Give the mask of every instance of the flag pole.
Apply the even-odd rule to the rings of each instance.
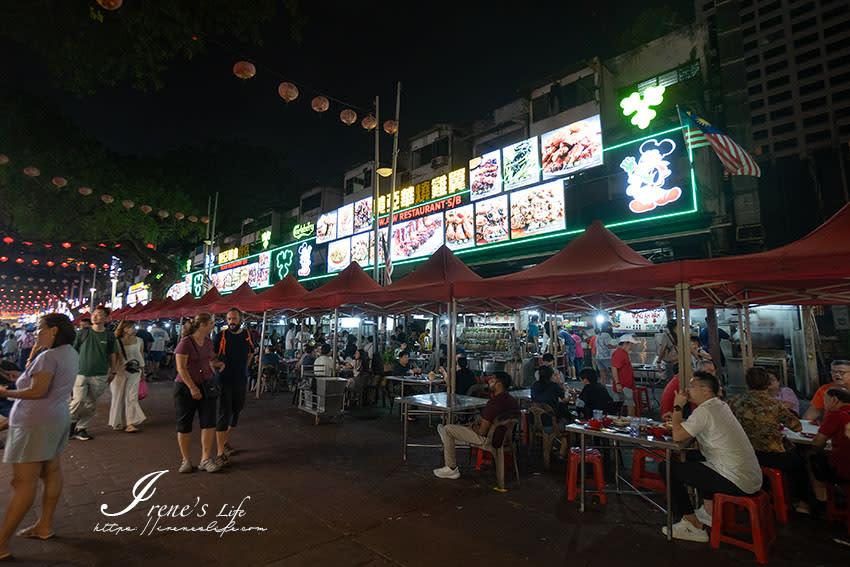
[[[375,117],[376,121],[375,134],[375,154],[372,174],[373,194],[372,209],[374,226],[373,267],[373,279],[379,282],[379,232],[378,203],[380,194],[379,187],[379,177],[377,171],[379,167],[379,140],[380,136],[379,97],[375,96]]]
[[[395,116],[396,127],[393,140],[392,171],[392,179],[390,197],[390,205],[389,209],[390,213],[389,220],[387,242],[387,252],[385,260],[384,281],[385,286],[391,283],[392,267],[391,254],[392,256],[394,200],[397,180],[397,168],[399,128],[401,82],[397,82],[397,90]]]

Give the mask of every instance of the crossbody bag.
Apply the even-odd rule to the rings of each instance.
[[[205,398],[210,399],[217,399],[221,393],[221,387],[219,383],[214,380],[203,380],[203,375],[201,372],[199,386]],[[196,352],[196,356],[199,362],[201,362],[199,351],[194,339],[190,335],[188,338],[192,344]]]

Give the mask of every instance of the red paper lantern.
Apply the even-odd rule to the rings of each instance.
[[[60,245],[64,248],[66,248],[66,249],[71,247],[71,243],[67,242],[64,242]]]
[[[30,177],[36,177],[40,176],[40,172],[37,168],[32,166],[27,166],[23,171],[24,174]]]
[[[186,217],[185,216],[182,212],[175,212],[174,214],[174,218],[177,220],[181,220]]]
[[[33,259],[32,262],[33,265],[39,265],[39,261],[37,259]]]
[[[278,87],[278,92],[281,98],[282,98],[288,103],[296,99],[299,95],[299,91],[297,87],[293,84],[289,82],[281,82]]]
[[[79,187],[78,192],[82,195],[87,196],[92,194],[93,192],[92,188],[86,187]]]
[[[377,125],[377,121],[375,117],[370,115],[363,118],[361,122],[362,127],[367,130],[373,130]]]
[[[52,246],[52,244],[44,244],[44,247],[47,248],[51,248]]]
[[[207,216],[202,216],[200,219],[200,221],[204,224],[209,224],[210,220]]]
[[[4,263],[8,261],[8,257],[4,256],[0,256],[0,262],[4,262]]]
[[[148,205],[142,205],[140,208],[141,211],[146,214],[150,213],[152,211],[152,207]]]
[[[394,120],[386,120],[383,125],[384,130],[389,134],[395,134],[398,130],[398,122]]]
[[[96,265],[94,263],[90,263],[89,266],[89,268],[94,269],[96,268]]]
[[[51,261],[48,261],[46,262],[47,266],[52,267],[55,265],[55,262]]]
[[[119,9],[123,4],[123,0],[97,0],[97,3],[103,8],[107,10],[112,11]]]
[[[101,200],[106,204],[110,204],[114,202],[114,197],[108,194],[105,194],[101,195]]]
[[[164,219],[168,217],[169,216],[169,212],[166,210],[159,210],[157,214],[160,218]]]
[[[122,202],[122,206],[129,210],[130,209],[134,207],[134,202],[131,200],[123,200]]]
[[[102,267],[104,269],[109,269],[109,265],[107,264],[103,264]]]
[[[104,243],[99,243],[98,246],[101,247],[105,248],[108,246]]]
[[[150,243],[146,244],[146,247],[150,249],[155,249],[155,248],[154,244]]]
[[[3,242],[7,244],[10,244],[14,242],[14,238],[8,236],[3,238]]]
[[[246,80],[251,78],[255,76],[256,72],[256,68],[252,63],[245,61],[238,61],[233,67],[233,71],[234,75],[241,79]]]
[[[66,186],[68,182],[65,178],[61,177],[55,177],[52,179],[52,183],[57,187],[61,188]]]
[[[312,109],[318,113],[322,113],[328,110],[329,106],[329,102],[327,98],[323,96],[317,96],[312,99],[311,104]]]
[[[19,257],[19,258],[16,259],[16,263],[22,264],[23,262],[24,264],[24,259]]]
[[[340,119],[344,124],[348,125],[352,125],[357,119],[357,113],[350,109],[346,109],[340,112]]]
[[[198,219],[195,215],[191,215],[186,218],[190,221],[190,222],[195,223],[199,220]]]
[[[32,246],[33,243],[31,242],[26,241],[22,241],[22,243],[28,246]]]
[[[61,267],[66,268],[70,265],[66,262],[62,262],[60,265]]]
[[[0,165],[4,165],[8,163],[10,161],[9,160],[8,156],[4,154],[0,154]]]

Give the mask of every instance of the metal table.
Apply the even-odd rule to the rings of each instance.
[[[439,392],[428,394],[422,394],[398,398],[398,402],[400,406],[403,419],[403,462],[407,460],[407,450],[408,446],[423,447],[439,447],[443,445],[423,444],[408,444],[408,432],[409,422],[407,418],[411,413],[428,414],[438,413],[447,415],[447,423],[453,423],[454,416],[458,414],[475,412],[486,405],[489,400],[475,397],[454,394],[450,395],[446,392]]]
[[[386,381],[395,381],[401,384],[400,398],[404,398],[404,392],[405,384],[416,386],[428,386],[429,394],[434,392],[434,385],[445,385],[443,378],[438,378],[431,380],[423,376],[407,375],[409,376],[385,376]],[[394,399],[392,399],[390,407],[390,415],[392,412]]]
[[[580,435],[581,455],[580,480],[580,511],[585,512],[585,452],[587,448],[586,437],[594,437],[608,439],[613,441],[614,449],[615,475],[616,489],[603,491],[609,493],[638,495],[667,515],[667,535],[668,541],[672,540],[672,526],[673,522],[671,506],[671,491],[669,482],[670,474],[670,462],[673,451],[684,450],[689,442],[678,443],[669,438],[643,437],[634,437],[625,433],[621,433],[611,429],[592,430],[576,424],[570,424],[564,427],[567,432]],[[666,509],[662,507],[620,475],[618,452],[620,443],[637,446],[651,451],[659,456],[660,451],[664,450],[666,497]],[[625,483],[631,490],[620,490],[620,482]]]

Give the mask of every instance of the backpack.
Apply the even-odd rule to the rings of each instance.
[[[669,331],[670,330],[665,330],[664,334],[669,340],[670,346],[665,352],[663,360],[666,363],[674,363],[678,362],[678,347]]]
[[[110,352],[117,352],[117,349],[115,348],[116,342],[115,344],[116,339],[113,333],[107,332],[107,347]],[[90,333],[90,328],[87,327],[80,330],[77,343],[78,347],[82,345],[87,339]]]

